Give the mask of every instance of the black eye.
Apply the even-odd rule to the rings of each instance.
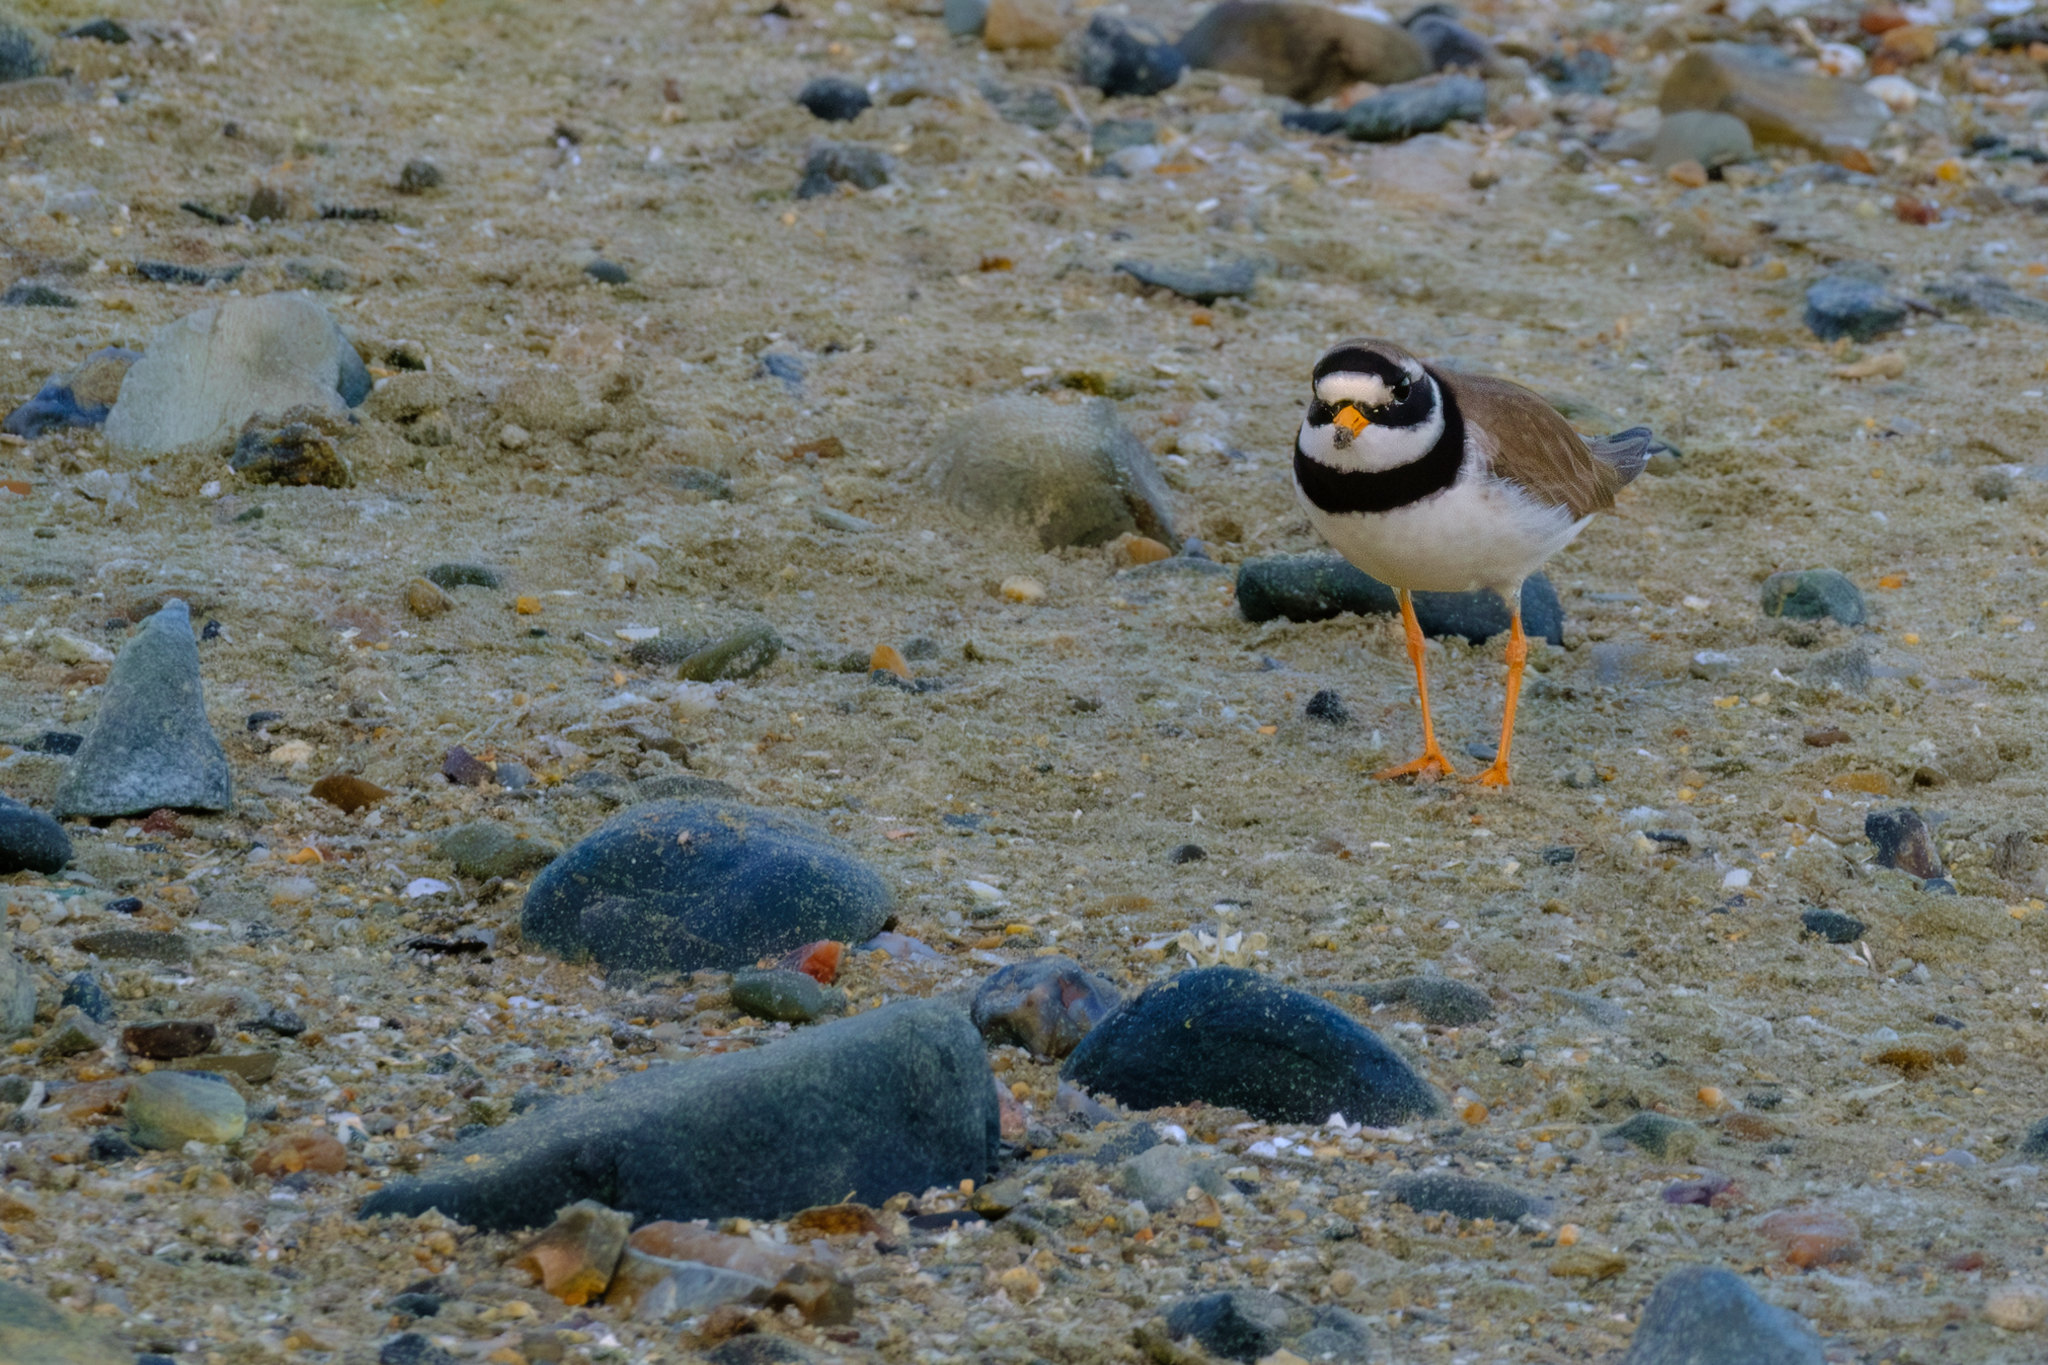
[[[1398,405],[1406,402],[1410,396],[1412,389],[1412,382],[1404,377],[1394,388],[1392,392],[1393,404]]]

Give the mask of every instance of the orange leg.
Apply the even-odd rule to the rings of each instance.
[[[1519,692],[1528,649],[1518,604],[1511,613],[1511,632],[1506,651],[1508,674],[1502,732],[1496,758],[1490,766],[1471,780],[1483,786],[1502,787],[1509,785],[1509,757]]]
[[[1379,779],[1413,776],[1431,779],[1453,775],[1453,770],[1438,745],[1433,731],[1424,661],[1424,637],[1414,612],[1411,595],[1406,589],[1400,589],[1398,595],[1406,637],[1407,651],[1416,673],[1425,749],[1422,756],[1407,763],[1379,771],[1374,776]]]

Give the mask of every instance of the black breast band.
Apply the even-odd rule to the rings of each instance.
[[[1442,403],[1443,429],[1436,444],[1418,459],[1389,469],[1365,472],[1335,469],[1308,456],[1302,449],[1298,433],[1293,463],[1295,476],[1302,493],[1315,506],[1327,514],[1384,513],[1416,503],[1448,489],[1457,481],[1465,457],[1465,427],[1459,408],[1448,387],[1438,379],[1436,386]]]

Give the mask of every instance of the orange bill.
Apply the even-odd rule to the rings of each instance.
[[[1335,424],[1345,429],[1354,440],[1370,423],[1354,406],[1346,405],[1337,410],[1333,419]]]

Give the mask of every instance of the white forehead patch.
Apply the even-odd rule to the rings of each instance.
[[[1385,381],[1378,374],[1334,372],[1325,376],[1315,384],[1316,397],[1328,404],[1352,402],[1368,407],[1378,407],[1394,402],[1393,395]],[[1404,366],[1403,370],[1412,382],[1419,381],[1422,376]]]

